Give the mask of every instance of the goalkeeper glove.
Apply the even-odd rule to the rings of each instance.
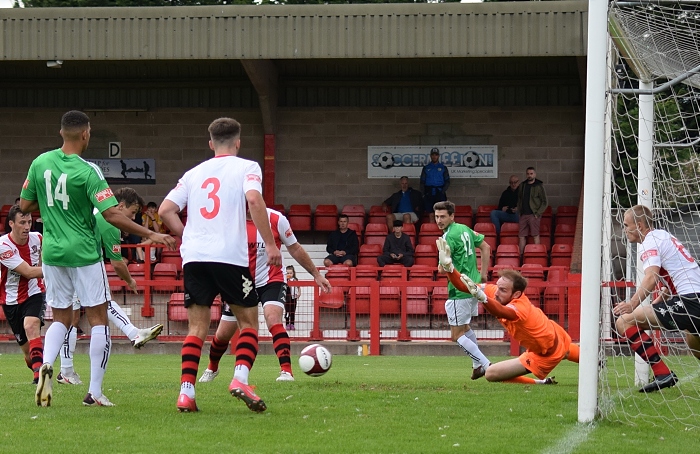
[[[454,268],[451,257],[451,252],[449,246],[444,238],[440,237],[436,241],[439,257],[439,265],[448,273],[453,272]]]
[[[477,284],[473,281],[465,274],[461,274],[460,278],[467,287],[469,289],[469,293],[473,295],[478,301],[483,303],[486,302],[487,298],[486,294],[485,294],[480,285]]]

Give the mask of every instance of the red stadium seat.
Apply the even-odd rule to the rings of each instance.
[[[516,268],[520,266],[520,254],[518,245],[506,244],[502,244],[497,247],[495,263],[497,265],[507,265]]]
[[[409,268],[409,272],[408,281],[433,281],[435,272],[435,266],[429,266],[417,264]]]
[[[336,230],[338,227],[338,213],[337,206],[328,204],[324,205],[317,205],[314,215],[314,231],[329,232]]]
[[[499,244],[519,244],[519,224],[517,223],[506,222],[501,225]]]
[[[401,313],[400,307],[401,305],[401,289],[398,287],[382,287],[380,289],[379,303],[380,309],[380,314],[384,315],[386,314],[393,315],[397,315]]]
[[[473,218],[473,213],[471,205],[455,205],[454,221],[469,226],[470,228],[474,225]]]
[[[106,263],[105,266],[106,274],[108,279],[108,283],[110,287],[110,292],[116,293],[123,292],[125,287],[125,282],[118,276],[111,263]]]
[[[383,281],[403,281],[407,280],[407,268],[402,265],[398,264],[389,264],[381,268],[381,275],[380,279]]]
[[[554,244],[569,244],[573,245],[575,237],[576,230],[576,226],[571,224],[558,224],[555,229],[554,240]]]
[[[407,303],[406,313],[409,315],[423,315],[428,314],[429,300],[429,291],[427,287],[406,287]]]
[[[544,267],[548,266],[548,261],[547,252],[546,248],[544,244],[527,244],[525,247],[523,257],[523,265],[528,264],[538,264]]]
[[[182,274],[182,258],[180,255],[179,251],[169,251],[168,249],[164,249],[162,253],[161,259],[161,263],[170,263],[175,265],[178,277]]]
[[[558,206],[556,214],[556,224],[576,224],[579,209],[578,206]]]
[[[386,209],[382,206],[375,206],[370,206],[369,214],[368,223],[382,223],[386,224],[386,217],[388,213],[388,209]]]
[[[270,208],[279,212],[283,214],[285,214],[285,208],[283,204],[274,204],[269,207]]]
[[[445,302],[448,297],[448,290],[446,286],[438,286],[434,288],[432,293],[430,313],[433,315],[446,315],[445,306]]]
[[[343,307],[345,303],[345,293],[343,288],[333,286],[330,293],[326,293],[321,291],[319,294],[318,302],[320,307],[331,309],[339,309]]]
[[[489,222],[485,223],[479,223],[475,224],[473,229],[476,233],[485,235],[485,240],[490,246],[492,251],[495,251],[497,247],[497,239],[495,227],[492,223]]]
[[[307,232],[311,231],[312,224],[311,223],[311,206],[307,204],[294,204],[290,206],[287,216],[293,231],[300,232]]]
[[[375,244],[362,244],[359,250],[358,265],[368,265],[377,266],[377,257],[382,254],[383,245]]]
[[[385,240],[388,233],[388,229],[386,223],[371,223],[366,225],[365,230],[365,238],[364,240],[365,244],[379,244],[383,246]]]
[[[355,223],[361,226],[363,230],[366,223],[366,216],[365,209],[363,205],[344,205],[341,211],[342,214],[348,215],[350,223]]]
[[[159,280],[172,281],[162,285],[153,285],[152,288],[154,291],[169,292],[171,293],[179,291],[179,286],[175,282],[178,274],[176,265],[172,263],[162,263],[156,263],[153,274],[153,280]]]
[[[436,245],[434,242],[431,244],[418,244],[415,246],[414,259],[414,265],[426,265],[435,268],[437,264],[438,257]]]
[[[128,265],[128,270],[131,275],[133,279],[137,281],[145,279],[145,264],[141,263],[133,263]],[[145,286],[141,285],[137,285],[137,292],[141,292],[145,290]]]
[[[564,266],[569,267],[571,263],[572,253],[572,246],[569,244],[553,244],[551,252],[551,266]]]
[[[495,210],[499,207],[496,205],[481,205],[477,207],[476,218],[476,223],[491,223],[490,215],[491,211]]]
[[[364,244],[370,244],[379,245],[383,247],[386,237],[386,235],[382,237],[378,236],[366,236],[364,240]]]
[[[184,293],[173,293],[168,304],[168,319],[171,321],[188,321],[187,311],[184,305]]]

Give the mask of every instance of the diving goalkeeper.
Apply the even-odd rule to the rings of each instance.
[[[491,382],[504,382],[528,384],[557,384],[553,377],[547,377],[554,368],[564,359],[577,363],[579,359],[579,346],[573,343],[567,332],[559,325],[550,319],[538,308],[534,306],[524,294],[528,281],[517,271],[508,269],[500,271],[497,283],[483,286],[474,283],[468,276],[458,273],[452,264],[449,247],[443,239],[439,238],[437,242],[439,254],[439,264],[447,273],[449,279],[455,287],[462,291],[471,293],[482,303],[487,311],[496,317],[513,338],[526,348],[525,352],[516,358],[489,365],[486,369],[485,378]],[[530,373],[538,378],[524,377]]]

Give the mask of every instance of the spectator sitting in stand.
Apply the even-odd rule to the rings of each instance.
[[[324,260],[324,266],[328,267],[334,264],[343,264],[349,266],[355,266],[357,261],[357,257],[359,250],[359,243],[357,233],[353,230],[348,228],[349,217],[345,214],[338,215],[338,224],[339,228],[329,234],[326,249],[329,254]]]
[[[403,222],[399,220],[395,220],[393,224],[393,232],[386,236],[383,248],[383,254],[377,257],[378,266],[383,267],[387,264],[401,264],[406,267],[412,266],[414,262],[414,248],[408,235],[403,233]]]
[[[159,233],[165,233],[165,229],[162,221],[157,211],[158,207],[156,203],[150,201],[147,205],[147,210],[142,216],[142,225],[152,231]],[[151,264],[158,260],[156,255],[160,250],[154,247],[150,247],[150,254]],[[143,244],[148,244],[147,239],[143,238]]]
[[[400,190],[393,194],[383,202],[383,206],[389,208],[391,212],[387,215],[387,226],[390,231],[393,229],[394,221],[399,219],[406,223],[414,224],[418,221],[419,217],[423,210],[423,198],[421,192],[409,187],[408,177],[404,176],[400,178]]]
[[[506,222],[519,223],[519,218],[517,210],[518,200],[518,190],[519,180],[516,175],[511,175],[509,181],[509,187],[505,189],[500,197],[497,210],[491,211],[490,216],[491,221],[494,225],[496,230],[496,234],[500,236],[501,225]]]

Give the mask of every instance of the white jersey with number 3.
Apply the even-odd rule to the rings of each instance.
[[[268,257],[266,250],[266,246],[261,237],[252,220],[247,220],[249,257],[251,276],[253,274],[256,288],[262,287],[271,282],[286,282],[286,275],[283,271],[284,267],[284,261],[280,267],[267,265]],[[296,243],[297,240],[286,217],[279,212],[268,208],[267,211],[274,240],[278,250],[282,244],[288,247]]]
[[[681,242],[665,230],[655,229],[647,234],[640,248],[640,256],[645,271],[649,266],[659,266],[662,270],[662,274],[667,273],[671,280],[674,287],[673,292],[680,295],[700,293],[700,267]]]
[[[262,173],[260,167],[256,162],[229,155],[213,157],[185,173],[174,189],[165,198],[178,205],[181,211],[187,206],[187,220],[184,230],[180,251],[184,264],[191,262],[216,262],[248,267],[248,249],[246,227],[246,192],[252,190],[262,193]]]

